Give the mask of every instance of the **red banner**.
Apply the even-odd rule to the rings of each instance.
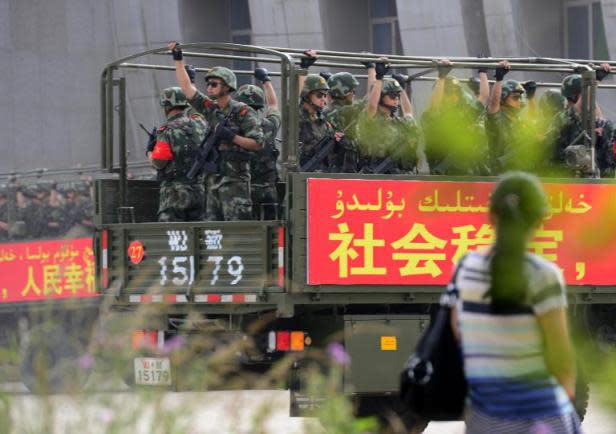
[[[308,284],[359,284],[400,285],[443,284],[449,281],[454,265],[465,252],[488,246],[494,241],[494,232],[488,216],[488,199],[494,183],[485,182],[315,179],[308,181]],[[582,285],[616,285],[616,224],[616,184],[567,184],[545,183],[544,187],[548,196],[550,211],[530,243],[531,251],[557,263],[563,270],[567,283]]]
[[[96,296],[94,280],[94,261],[91,237],[80,239],[37,241],[14,243],[0,243],[0,303],[13,302],[36,301],[51,299],[80,298]]]

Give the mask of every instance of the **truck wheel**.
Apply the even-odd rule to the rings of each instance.
[[[89,360],[84,343],[69,333],[59,324],[41,324],[30,329],[23,344],[21,366],[21,380],[31,392],[40,393],[78,392],[82,390],[89,375],[92,365]]]
[[[408,408],[399,400],[397,396],[377,396],[371,397],[361,396],[359,402],[357,416],[362,417],[374,416],[378,417],[381,427],[381,432],[388,434],[418,434],[423,432],[426,428],[429,422],[419,418],[412,414]]]
[[[594,343],[599,350],[605,353],[616,353],[616,306],[612,305],[598,304],[596,305],[586,305],[583,307],[582,318],[584,327]]]

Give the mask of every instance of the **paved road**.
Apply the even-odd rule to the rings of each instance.
[[[149,434],[157,433],[208,434],[309,434],[327,433],[313,419],[289,418],[288,392],[281,391],[187,392],[182,393],[142,394],[127,391],[91,393],[80,396],[57,395],[47,399],[25,394],[10,395],[12,427],[11,433],[30,433],[47,431],[56,434],[88,433]],[[616,413],[607,412],[591,394],[591,403],[583,427],[587,434],[616,434]],[[464,432],[463,423],[431,423],[425,434],[459,434]]]

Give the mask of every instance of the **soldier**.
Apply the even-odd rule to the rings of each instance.
[[[191,106],[204,116],[211,128],[215,128],[220,141],[220,158],[218,162],[219,172],[205,176],[205,186],[207,193],[206,220],[250,220],[252,216],[252,204],[250,192],[250,161],[252,152],[262,149],[264,137],[260,121],[255,111],[246,105],[231,98],[231,93],[237,88],[237,81],[234,73],[225,67],[215,67],[209,70],[205,77],[207,85],[207,95],[200,92],[190,80],[183,65],[182,51],[176,41],[167,45],[172,52],[176,68],[176,77]],[[226,119],[226,126],[218,125]]]
[[[438,77],[433,89],[430,105],[422,116],[421,121],[426,143],[426,151],[431,173],[439,175],[487,175],[489,171],[486,158],[487,152],[487,139],[485,133],[485,92],[489,93],[487,74],[482,69],[478,83],[478,95],[473,95],[456,79],[448,76],[451,69],[451,63],[446,58],[437,65]]]
[[[396,174],[415,173],[428,174],[428,167],[423,148],[423,140],[421,131],[412,115],[412,106],[407,98],[400,107],[400,101],[403,89],[397,80],[383,77],[389,70],[389,65],[385,58],[375,64],[375,81],[368,95],[368,104],[365,111],[361,115],[358,127],[359,135],[360,164],[365,173],[381,173]]]
[[[0,185],[0,242],[7,241],[9,232],[8,215],[8,206],[7,187],[4,185]]]
[[[36,192],[32,187],[20,186],[17,191],[16,197],[17,205],[16,221],[9,233],[12,239],[36,239],[42,236],[41,216],[39,207],[36,202]]]
[[[336,131],[344,132],[345,136],[341,138],[337,165],[342,173],[354,173],[358,171],[358,155],[356,125],[359,114],[366,104],[355,102],[356,89],[360,84],[353,75],[347,72],[340,72],[330,76],[327,83],[330,89],[331,102],[325,110],[325,115]]]
[[[247,84],[240,87],[237,92],[235,99],[248,105],[260,114],[261,124],[264,135],[264,148],[253,153],[250,163],[251,173],[251,195],[253,210],[253,219],[260,219],[271,220],[276,219],[278,203],[277,184],[279,178],[276,164],[279,152],[276,146],[276,138],[282,122],[277,97],[267,70],[263,68],[255,68],[254,77],[261,82],[264,90],[256,86]]]
[[[45,218],[43,224],[45,236],[51,238],[57,238],[65,234],[67,230],[71,228],[75,224],[74,217],[77,207],[74,200],[75,196],[75,190],[71,185],[71,199],[66,201],[66,206],[64,206],[61,194],[56,188],[49,188],[49,194],[45,202],[42,207]]]
[[[613,151],[614,125],[610,120],[605,119],[599,106],[595,105],[595,125],[596,139],[595,148],[596,152],[595,159],[598,173],[593,173],[589,147],[584,142],[585,132],[581,121],[582,105],[582,77],[578,74],[572,74],[563,79],[561,87],[561,95],[566,98],[567,108],[558,116],[554,118],[548,137],[553,146],[554,152],[554,163],[559,169],[557,174],[573,176],[589,176],[614,177],[614,172],[616,168]],[[595,73],[599,82],[609,74],[610,68],[608,64],[602,64],[600,69]]]
[[[159,196],[158,220],[162,222],[177,221],[192,221],[201,220],[203,216],[203,200],[204,193],[203,186],[198,178],[188,179],[186,175],[192,166],[197,154],[198,147],[204,136],[204,132],[200,124],[187,117],[185,111],[188,103],[185,95],[179,87],[171,87],[163,90],[160,97],[160,104],[163,108],[167,119],[166,123],[157,130],[155,144],[148,156],[153,166],[159,171],[161,182]]]

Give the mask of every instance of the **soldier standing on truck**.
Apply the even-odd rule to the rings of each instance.
[[[0,242],[8,240],[8,233],[9,229],[8,220],[8,210],[7,189],[5,185],[0,185]]]
[[[156,131],[156,141],[148,157],[159,173],[161,180],[159,199],[158,221],[164,222],[179,221],[196,221],[203,219],[203,200],[204,192],[202,183],[196,178],[191,180],[186,176],[196,157],[199,145],[205,134],[201,124],[187,117],[185,111],[188,104],[186,97],[179,87],[171,87],[163,90],[160,97],[160,104],[164,109],[168,121]]]
[[[235,75],[231,70],[223,67],[215,67],[209,70],[205,77],[207,85],[207,95],[200,92],[191,81],[184,67],[182,51],[177,42],[172,42],[167,45],[172,53],[176,68],[176,77],[191,106],[204,116],[211,128],[215,128],[220,139],[219,150],[218,173],[208,174],[205,178],[205,189],[207,193],[206,220],[216,221],[247,220],[252,219],[252,204],[250,192],[250,160],[252,152],[262,149],[264,138],[261,124],[255,111],[246,105],[232,99],[230,94],[236,90],[237,82]],[[229,121],[223,126],[217,125],[225,119]]]
[[[279,155],[279,151],[276,146],[276,138],[282,122],[281,114],[279,109],[277,97],[267,70],[263,68],[255,68],[254,77],[263,84],[263,89],[253,85],[247,84],[240,87],[236,94],[235,99],[246,104],[259,113],[264,136],[264,146],[262,150],[256,151],[252,154],[250,163],[251,175],[251,195],[253,211],[253,219],[273,220],[277,218],[278,195],[276,186],[279,179],[276,163]]]
[[[345,135],[340,142],[343,152],[337,165],[342,173],[353,173],[357,172],[358,158],[358,152],[356,138],[356,124],[359,113],[365,105],[365,102],[355,102],[355,93],[359,83],[353,75],[347,72],[340,72],[330,76],[327,82],[330,89],[331,102],[324,112],[327,120],[330,122],[336,131],[344,131]]]
[[[581,119],[582,105],[581,95],[582,91],[582,78],[580,74],[571,74],[563,79],[561,87],[561,95],[566,98],[567,109],[554,119],[547,138],[554,147],[554,155],[555,165],[561,168],[569,176],[592,176],[591,170],[590,149],[584,142],[584,130]],[[596,154],[596,162],[600,177],[614,177],[615,164],[612,144],[614,139],[614,124],[609,120],[605,119],[598,103],[595,108]],[[610,66],[603,63],[596,73],[597,82],[602,80],[610,73]]]
[[[405,94],[402,100],[403,89],[396,79],[384,77],[390,69],[388,62],[384,59],[376,63],[376,79],[369,92],[367,108],[360,117],[358,128],[359,134],[360,164],[364,173],[397,174],[416,173],[425,174],[429,173],[427,161],[424,153],[422,133],[412,114],[412,107],[409,99]]]
[[[299,115],[299,162],[301,171],[316,172],[337,172],[336,162],[340,155],[336,153],[337,143],[342,138],[343,134],[335,131],[333,126],[326,118],[324,112],[326,106],[329,87],[325,78],[317,74],[299,75],[300,104]],[[316,60],[316,50],[307,50],[300,61],[300,68],[307,70]]]

